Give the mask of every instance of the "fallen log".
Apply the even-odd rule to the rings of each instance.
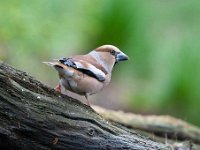
[[[110,110],[96,106],[92,106],[93,108],[97,112],[101,115],[106,119],[119,123],[127,127],[154,134],[154,136],[157,136],[167,138],[172,140],[176,140],[183,141],[189,140],[194,143],[199,144],[200,144],[200,131],[199,127],[197,127],[191,124],[176,118],[169,116],[163,116],[147,115],[143,115],[130,113],[126,113],[122,111],[116,111]]]
[[[22,71],[17,70],[1,62],[0,67],[0,149],[61,149],[132,149],[170,149],[164,144],[155,142],[147,138],[106,120],[95,112],[94,110],[76,100],[58,93],[53,90]]]
[[[156,141],[153,140],[144,135],[142,135],[133,129],[129,129],[124,126],[106,119],[97,113],[91,108],[74,99],[56,92],[55,90],[43,84],[32,77],[25,72],[16,69],[0,61],[0,149],[6,149],[10,150],[15,149],[25,150],[52,149],[112,149],[153,150],[168,150],[173,149],[176,145],[171,145]],[[183,145],[178,146],[179,148]]]
[[[115,111],[96,106],[93,105],[92,108],[106,119],[120,124],[130,129],[132,129],[136,130],[140,133],[147,136],[151,139],[155,141],[161,142],[170,145],[175,149],[176,146],[188,147],[184,149],[194,149],[199,150],[200,148],[200,128],[184,121],[170,116],[162,116],[148,115],[144,115],[129,113],[124,112],[120,110],[119,111]]]

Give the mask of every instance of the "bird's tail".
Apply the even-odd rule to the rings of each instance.
[[[43,63],[53,67],[58,63],[56,62],[41,62]]]
[[[59,62],[55,62],[57,61],[53,62],[43,62],[43,63],[55,68],[59,73],[60,74],[64,74],[69,77],[73,76],[74,72],[72,68],[65,65]]]
[[[59,62],[55,62],[57,61],[53,62],[41,62],[55,68],[56,69],[60,68],[58,69],[64,69],[63,64],[62,64]]]

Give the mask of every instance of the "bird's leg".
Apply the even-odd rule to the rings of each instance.
[[[91,106],[89,101],[88,98],[88,94],[85,95],[86,101],[86,105]]]
[[[57,84],[55,88],[54,88],[56,91],[61,93],[61,86],[59,82],[58,86]]]

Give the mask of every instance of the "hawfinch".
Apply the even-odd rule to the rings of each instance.
[[[43,62],[49,65],[54,67],[58,72],[60,80],[58,85],[57,85],[55,89],[60,92],[62,93],[61,89],[63,88],[70,91],[86,97],[87,101],[87,105],[90,105],[88,100],[88,96],[96,93],[100,91],[106,86],[110,83],[111,79],[112,70],[114,66],[117,62],[122,61],[128,60],[128,56],[126,55],[122,52],[116,47],[111,45],[104,45],[97,48],[85,55],[79,55],[68,57],[64,57],[57,60],[53,62]]]

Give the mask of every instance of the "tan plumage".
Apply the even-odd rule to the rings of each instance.
[[[97,48],[89,53],[85,55],[78,55],[65,58],[58,59],[57,61],[51,62],[43,62],[49,65],[54,67],[58,72],[60,78],[59,85],[56,89],[61,92],[60,87],[62,87],[65,89],[78,94],[80,95],[84,95],[87,99],[88,96],[96,93],[100,91],[106,86],[110,83],[111,78],[112,70],[115,64],[116,63],[120,61],[127,60],[128,60],[128,56],[127,56],[116,47],[111,45],[104,45]],[[87,102],[89,106],[89,101],[87,100]]]

